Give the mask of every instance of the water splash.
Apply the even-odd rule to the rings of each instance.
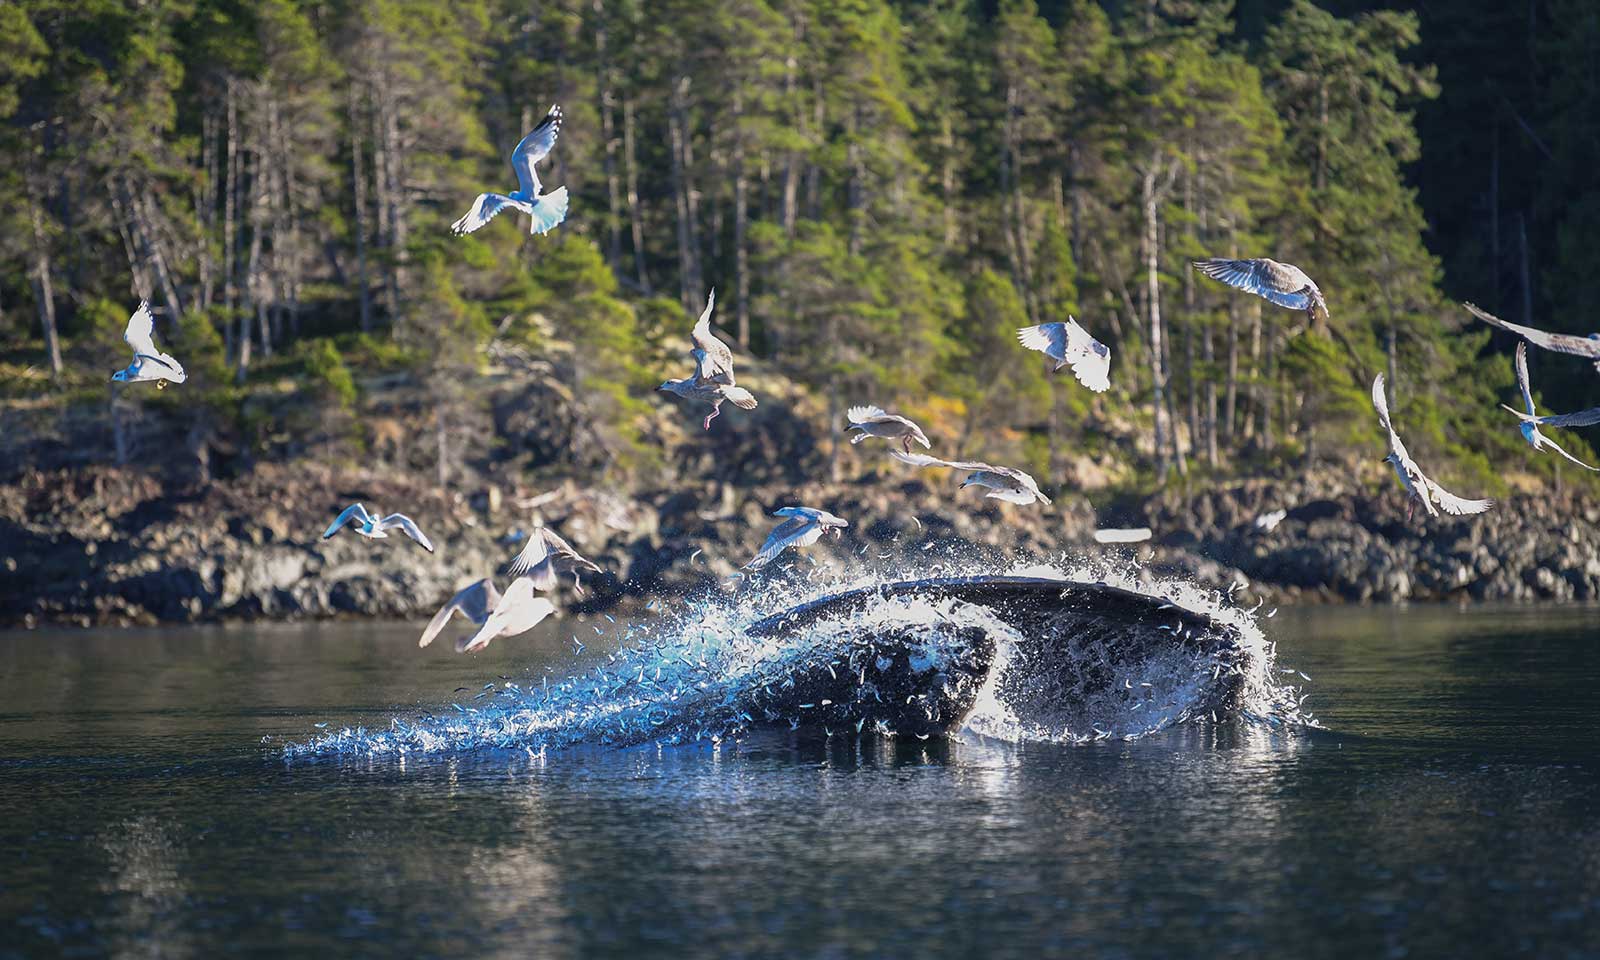
[[[1184,721],[1223,720],[1204,708],[1205,692],[1224,669],[1238,674],[1237,718],[1259,724],[1314,725],[1298,688],[1275,680],[1275,651],[1250,612],[1232,604],[1223,594],[1182,581],[1142,583],[1138,567],[1061,558],[1052,563],[1021,563],[1002,568],[976,549],[938,561],[904,562],[868,570],[794,562],[772,575],[749,579],[685,604],[680,614],[628,627],[615,651],[583,672],[526,686],[512,681],[484,687],[494,695],[474,706],[451,703],[439,711],[394,718],[386,730],[346,728],[284,747],[285,757],[396,756],[491,749],[543,752],[584,744],[678,743],[737,739],[756,726],[807,727],[831,735],[871,734],[927,737],[936,732],[1009,741],[1081,742],[1100,739],[1135,739]],[[985,573],[1105,582],[1211,618],[1236,630],[1243,656],[1221,657],[1175,643],[1141,648],[1067,636],[1063,648],[1073,669],[1041,671],[1023,655],[1028,639],[988,608],[949,598],[886,598],[786,633],[752,637],[745,629],[767,614],[852,588],[921,577]]]

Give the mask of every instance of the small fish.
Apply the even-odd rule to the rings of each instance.
[[[1275,616],[1278,611],[1278,608],[1274,608],[1266,615],[1269,619]]]
[[[605,619],[614,625],[616,621],[612,617],[608,615],[602,614]]]
[[[470,688],[463,686],[457,688],[452,692],[461,692],[465,691]]]
[[[911,518],[916,525],[919,530],[923,529],[923,525],[918,517],[917,518],[914,514]]]
[[[320,722],[313,725],[318,729],[322,729],[328,727],[328,722]]]
[[[694,550],[689,559],[691,563],[693,562],[702,554],[703,550],[699,548]]]

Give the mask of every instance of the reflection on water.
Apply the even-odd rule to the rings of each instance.
[[[1588,955],[1600,950],[1600,785],[1595,770],[1600,611],[1286,610],[1268,624],[1328,729],[1310,733],[1231,725],[1179,726],[1137,742],[1076,746],[759,734],[737,745],[455,756],[284,764],[274,744],[313,735],[316,723],[385,725],[391,715],[471,696],[502,674],[523,682],[582,668],[567,637],[588,625],[557,624],[473,658],[416,649],[414,626],[364,625],[0,635],[0,955],[212,956],[223,953],[521,956],[1209,956]],[[602,638],[583,657],[605,656]]]

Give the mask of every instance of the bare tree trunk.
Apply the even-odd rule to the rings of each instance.
[[[803,49],[804,23],[797,9],[793,25],[793,38],[785,60],[784,93],[785,102],[794,104],[793,127],[803,138],[807,132],[803,112],[798,101],[798,63],[795,51]],[[792,149],[786,152],[782,196],[782,208],[780,220],[786,236],[792,238],[795,232],[798,216],[798,201],[800,170],[800,158],[798,152]]]
[[[943,245],[947,251],[954,248],[958,240],[956,202],[955,139],[952,120],[949,111],[940,111],[942,160],[941,165],[941,193],[943,204],[942,216],[943,222]]]
[[[622,99],[624,159],[627,196],[637,279],[641,289],[647,296],[653,291],[647,271],[642,212],[638,195],[635,144],[635,122],[633,101],[625,94]]]
[[[743,101],[742,90],[736,89],[733,106],[734,139],[733,156],[734,176],[734,258],[736,289],[735,303],[738,343],[748,349],[750,339],[748,250],[747,245],[748,217],[748,180],[743,126]]]
[[[608,210],[607,233],[607,255],[609,264],[614,274],[621,274],[621,190],[616,158],[618,144],[615,132],[614,114],[615,100],[613,89],[614,76],[609,56],[607,23],[603,0],[592,0],[599,108],[604,149],[604,169],[607,186]]]
[[[359,307],[360,328],[364,333],[372,330],[371,297],[367,255],[367,180],[364,165],[364,142],[361,132],[362,126],[359,121],[359,98],[357,85],[353,80],[348,87],[348,124],[352,164],[354,228],[357,263],[357,288]]]
[[[1163,330],[1161,321],[1158,264],[1158,199],[1156,185],[1156,167],[1154,163],[1143,174],[1141,190],[1144,217],[1143,252],[1146,269],[1146,292],[1149,323],[1149,340],[1148,347],[1153,394],[1152,399],[1155,450],[1157,455],[1159,480],[1164,483],[1171,467],[1168,450],[1166,396],[1166,377],[1163,362]]]
[[[238,304],[237,278],[237,245],[236,220],[240,174],[238,145],[237,82],[230,76],[226,83],[226,173],[223,202],[223,258],[224,308],[231,312]]]
[[[59,379],[64,372],[58,335],[51,275],[50,258],[42,216],[37,201],[30,198],[30,205],[34,244],[34,284],[37,309],[53,378]]]
[[[679,272],[680,300],[686,310],[691,310],[691,295],[690,280],[692,256],[689,235],[689,215],[687,193],[683,180],[683,163],[682,142],[684,135],[680,125],[680,115],[676,105],[677,87],[675,83],[673,96],[674,102],[668,112],[670,163],[673,190],[676,209],[676,229]]]

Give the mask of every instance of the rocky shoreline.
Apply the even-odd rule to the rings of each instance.
[[[0,627],[342,617],[423,617],[467,581],[499,573],[516,550],[516,534],[537,522],[553,526],[605,569],[582,597],[563,591],[568,611],[631,610],[654,598],[722,588],[765,537],[774,507],[804,501],[851,518],[846,536],[791,558],[788,575],[802,575],[811,562],[903,572],[1065,557],[1068,564],[1135,568],[1142,579],[1180,577],[1215,589],[1232,589],[1240,602],[1589,601],[1600,598],[1600,509],[1577,498],[1515,496],[1481,518],[1406,521],[1398,492],[1364,493],[1323,485],[1256,481],[1187,496],[1171,492],[1101,512],[1127,526],[1150,525],[1156,536],[1132,548],[1094,543],[1095,512],[1084,497],[1064,496],[1050,510],[1027,510],[983,500],[944,474],[869,474],[844,484],[738,486],[722,480],[629,496],[567,483],[539,492],[483,485],[470,494],[446,496],[430,485],[304,463],[260,465],[238,478],[174,491],[152,476],[105,466],[26,472],[0,488]],[[358,499],[389,510],[403,507],[421,520],[440,550],[431,556],[404,539],[372,543],[349,535],[322,542],[318,536],[339,504]],[[1286,513],[1270,530],[1255,521],[1276,509]]]

